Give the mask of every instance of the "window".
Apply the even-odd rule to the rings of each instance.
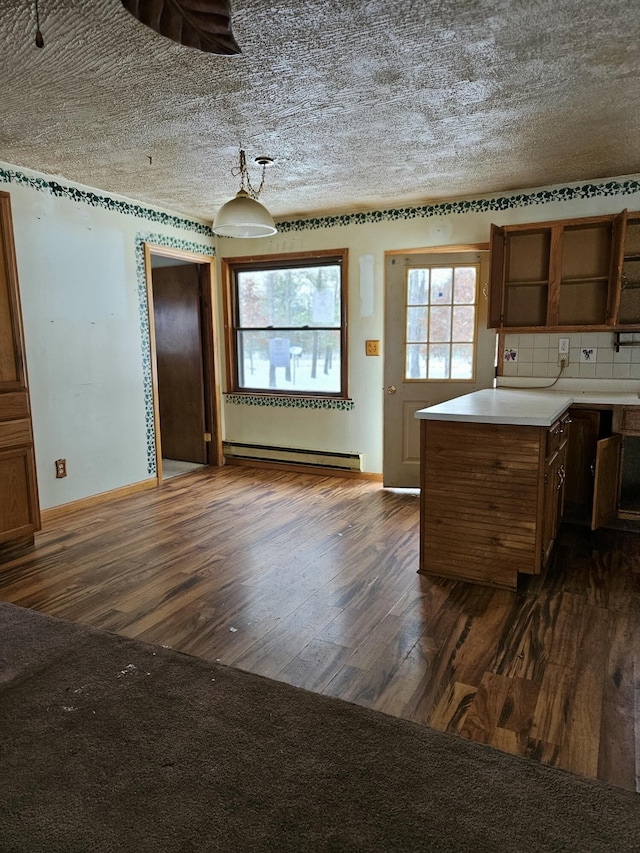
[[[223,260],[227,323],[228,390],[236,392],[336,397],[347,397],[347,346],[346,323],[347,287],[347,249],[337,251]]]
[[[478,265],[451,264],[442,266],[436,265],[408,268],[406,277],[405,380],[474,380],[474,355],[477,307],[477,285],[479,270]]]

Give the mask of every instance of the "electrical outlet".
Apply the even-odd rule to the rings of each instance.
[[[380,352],[380,344],[379,340],[366,340],[365,345],[365,351],[367,356],[379,356]]]
[[[570,338],[560,338],[558,342],[558,351],[559,355],[565,354],[569,353],[570,342]]]
[[[569,362],[569,353],[558,353],[558,366],[565,369]]]
[[[63,478],[67,476],[66,463],[66,459],[59,459],[55,461],[56,474],[56,478]]]

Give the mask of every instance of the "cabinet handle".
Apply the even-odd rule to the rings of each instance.
[[[558,474],[559,482],[557,488],[559,491],[565,483],[566,475],[564,465],[560,465],[558,469]]]
[[[592,476],[595,477],[596,470],[595,469],[595,460],[591,463],[590,467],[590,471]]]

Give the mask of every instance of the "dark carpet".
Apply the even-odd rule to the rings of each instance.
[[[640,797],[598,782],[587,781],[453,736],[226,667],[70,623],[7,604],[0,604],[0,850],[4,853],[113,851],[119,853],[210,851],[605,851],[640,851]]]

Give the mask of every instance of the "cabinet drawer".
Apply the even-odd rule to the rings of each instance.
[[[26,419],[0,422],[0,448],[6,448],[32,445],[32,436],[30,419]]]
[[[567,413],[549,428],[547,436],[547,441],[546,458],[555,453],[567,439],[570,420]]]
[[[621,432],[628,433],[640,434],[640,406],[638,407],[629,407],[623,409],[622,414]]]

